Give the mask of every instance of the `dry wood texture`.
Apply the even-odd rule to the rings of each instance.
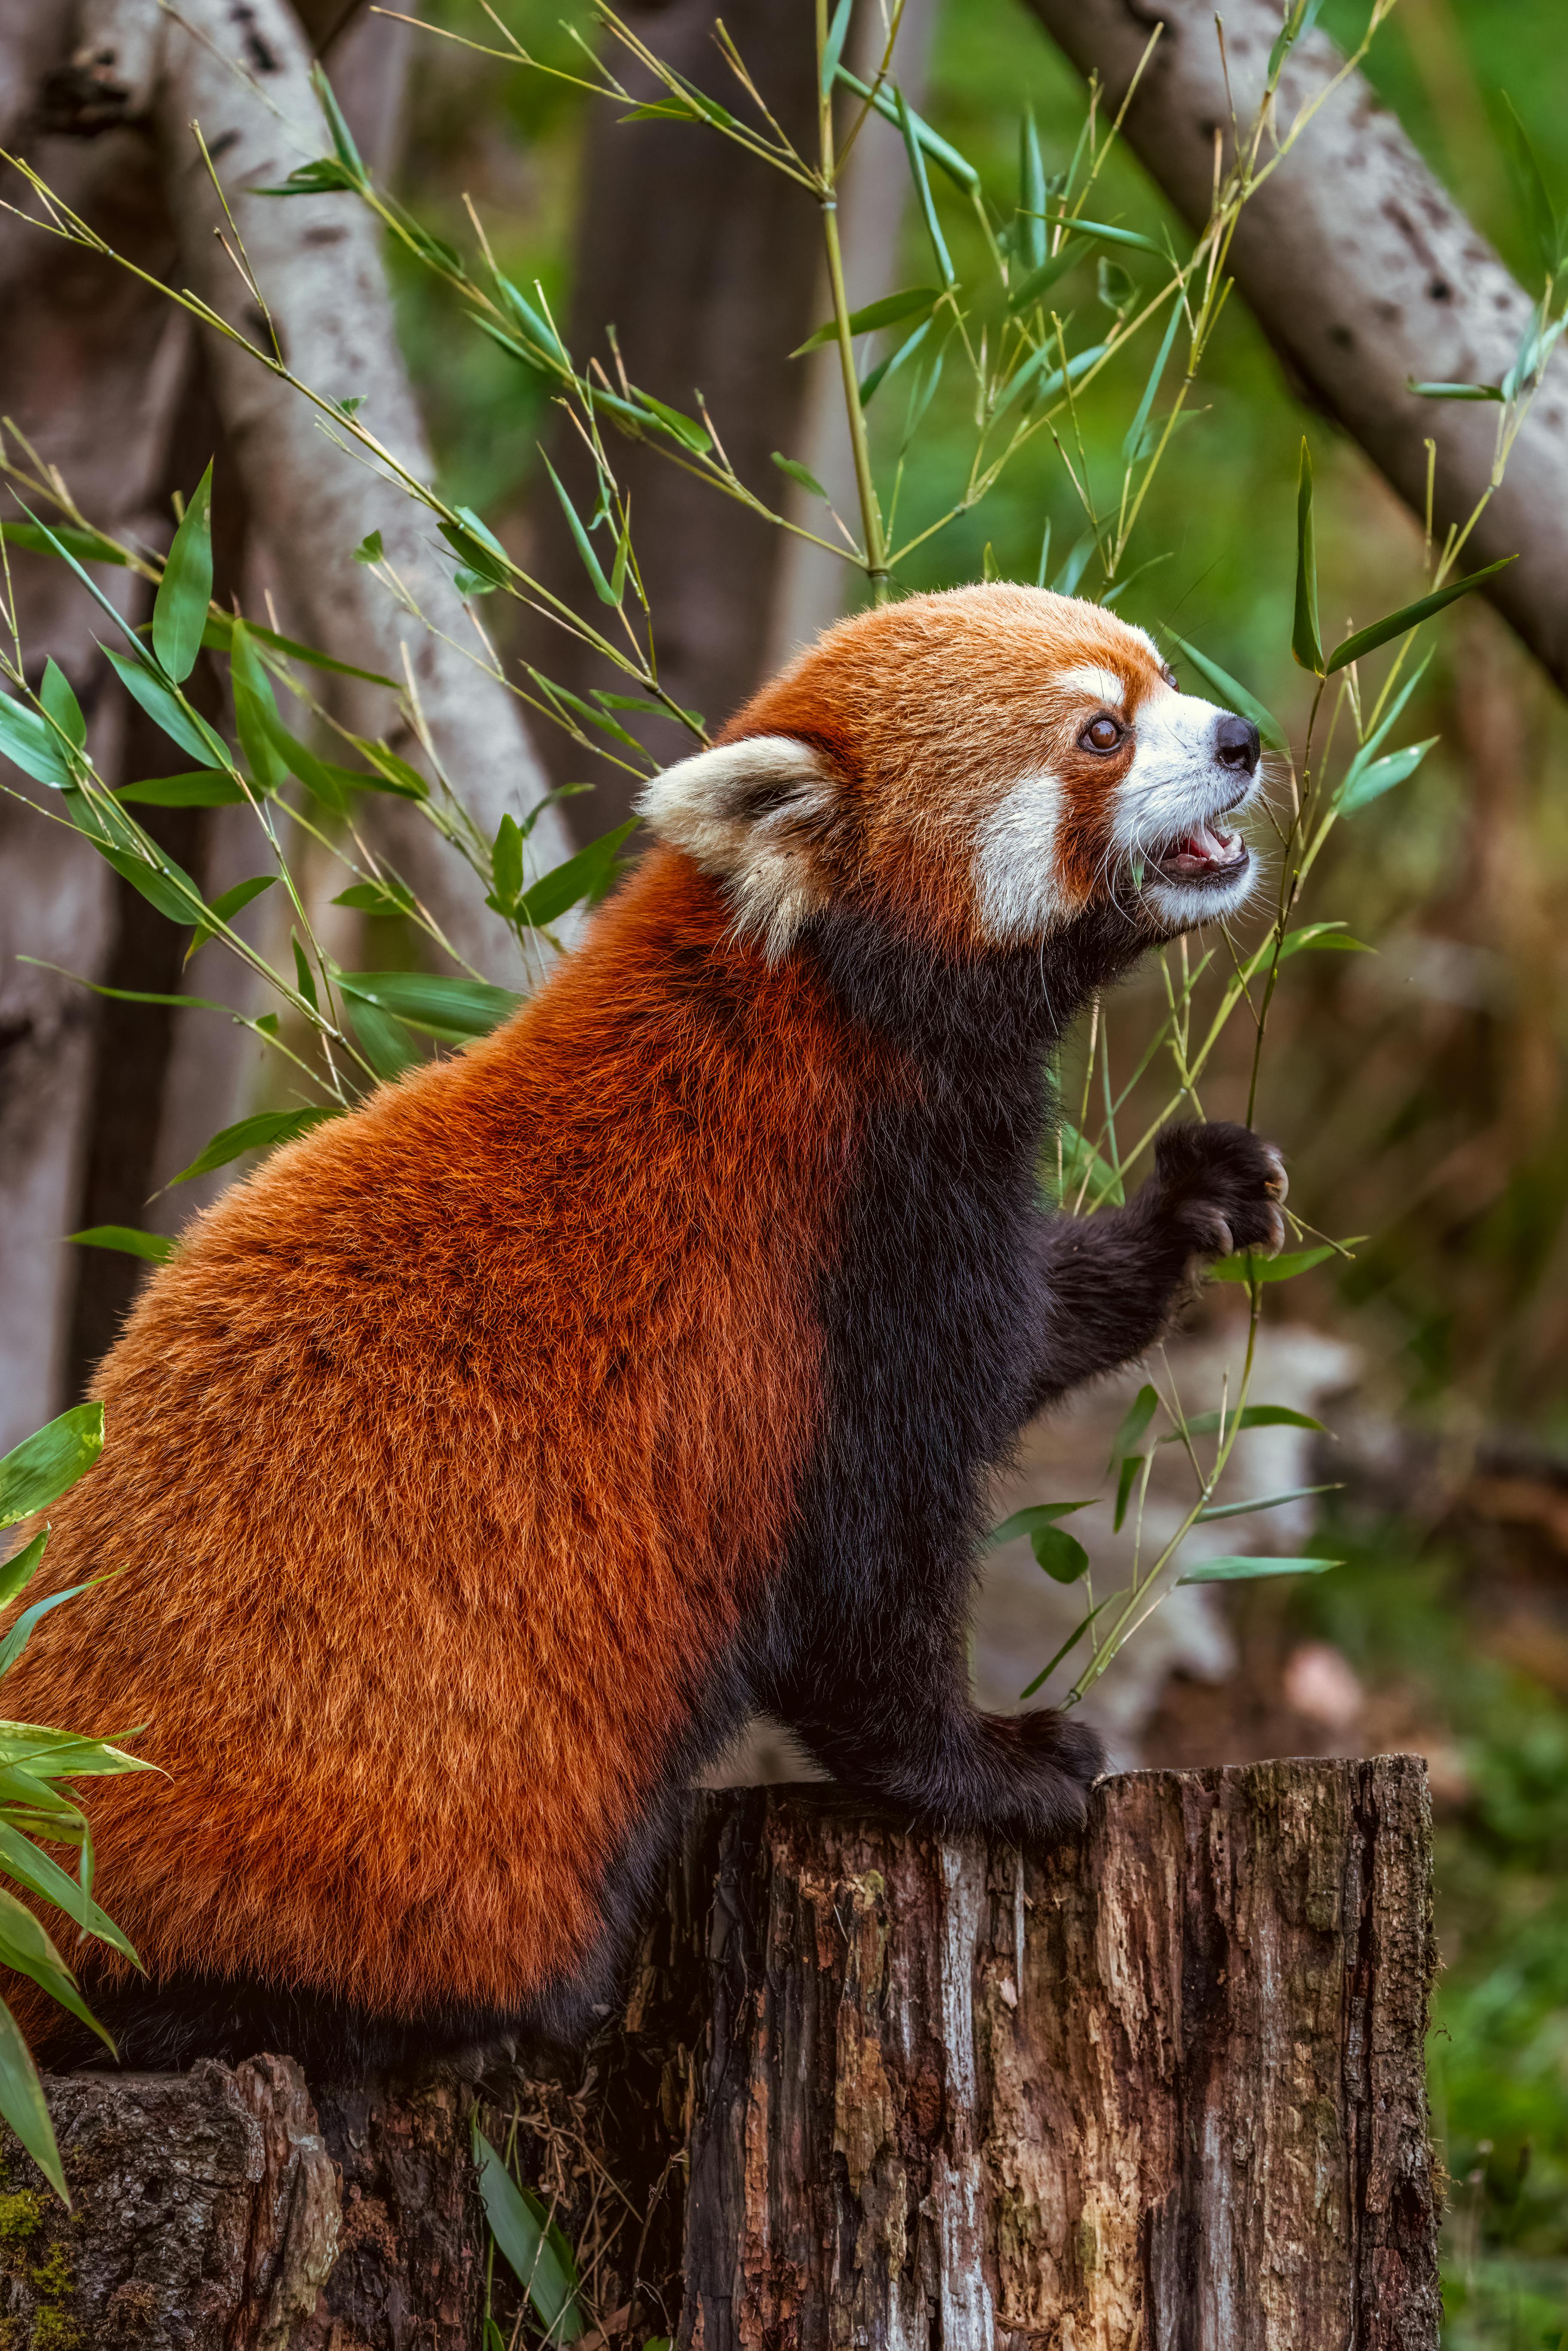
[[[697,1794],[634,1966],[625,2011],[607,2019],[572,2086],[528,2084],[517,2102],[525,2158],[581,2253],[594,2301],[636,2341],[668,2330],[681,2351],[1437,2351],[1435,2201],[1422,2054],[1431,1955],[1428,1807],[1418,1758],[1130,1774],[1101,1786],[1082,1843],[1039,1860],[980,1840],[943,1841],[820,1787]],[[0,2347],[275,2351],[478,2351],[479,2230],[466,2147],[469,2092],[310,2099],[297,2067],[266,2057],[177,2078],[64,2078],[50,2090],[78,2216],[67,2220],[16,2156],[0,2205]]]

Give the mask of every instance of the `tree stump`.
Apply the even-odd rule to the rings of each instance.
[[[523,2158],[581,2253],[592,2303],[635,2343],[669,2331],[682,2351],[1437,2351],[1436,2205],[1422,2062],[1431,1958],[1429,1815],[1418,1758],[1128,1774],[1096,1790],[1082,1840],[1038,1858],[998,1840],[944,1839],[820,1786],[695,1794],[617,2015],[606,2017],[577,2080],[520,2086]],[[478,2351],[479,2226],[466,2148],[471,2094],[450,2088],[324,2101],[319,2123],[296,2066],[267,2057],[178,2077],[62,2077],[49,2090],[78,2212],[71,2222],[13,2170],[0,2210],[0,2349],[143,2351]]]

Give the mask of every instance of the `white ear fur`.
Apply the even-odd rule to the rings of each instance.
[[[729,884],[740,930],[760,932],[770,961],[783,953],[798,928],[826,898],[817,872],[811,833],[833,805],[836,781],[816,751],[793,737],[753,737],[695,755],[652,778],[640,797],[640,812],[655,834],[687,852],[703,870]]]

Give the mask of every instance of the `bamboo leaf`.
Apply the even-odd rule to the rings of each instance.
[[[79,1884],[18,1830],[0,1823],[0,1866],[17,1882],[62,1910],[84,1934],[89,1934],[105,1942],[140,1967],[138,1957],[129,1939]]]
[[[1299,665],[1321,678],[1325,673],[1319,630],[1312,494],[1312,470],[1309,446],[1303,436],[1299,468],[1297,514],[1297,561],[1291,650]]]
[[[915,120],[900,89],[894,93],[916,197],[944,287],[952,287],[956,282],[956,272],[937,219],[925,167],[925,152],[915,129]]]
[[[551,2229],[540,2200],[514,2182],[497,2152],[475,2124],[474,2152],[479,2173],[479,2186],[491,2231],[501,2252],[528,2294],[549,2343],[569,2345],[584,2333],[586,2323],[577,2299],[578,2283],[574,2261],[559,2232]]]
[[[44,710],[72,745],[79,750],[85,747],[87,733],[86,720],[70,684],[51,656],[47,661],[38,697]]]
[[[60,523],[49,530],[34,520],[26,523],[8,522],[0,527],[0,539],[18,551],[57,557],[65,554],[84,562],[102,562],[124,567],[130,557],[114,542],[95,530]]]
[[[0,1566],[0,1607],[8,1606],[26,1587],[41,1563],[49,1539],[50,1530],[47,1524],[20,1550]]]
[[[451,976],[405,972],[338,973],[338,983],[345,996],[373,1005],[420,1029],[446,1040],[464,1040],[486,1035],[519,1009],[524,998],[511,991],[481,981]]]
[[[1137,410],[1124,441],[1123,451],[1124,464],[1131,465],[1141,454],[1145,430],[1183,315],[1179,302],[1173,302],[1167,325]]]
[[[1108,1596],[1084,1615],[1051,1659],[1020,1693],[1020,1699],[1026,1699],[1034,1695],[1086,1634],[1097,1616],[1114,1600],[1121,1600],[1124,1594],[1118,1593]]]
[[[771,454],[771,462],[783,473],[800,486],[825,502],[829,501],[829,493],[803,464],[787,457],[776,451]]]
[[[1015,315],[1029,307],[1091,251],[1092,239],[1069,236],[1055,255],[1044,259],[1009,293],[1008,309]]]
[[[1247,1251],[1221,1260],[1210,1269],[1210,1279],[1237,1284],[1278,1282],[1291,1280],[1342,1252],[1332,1245],[1324,1245],[1300,1251],[1283,1253],[1270,1259]]]
[[[839,69],[852,11],[853,0],[839,0],[827,33],[821,60],[820,74],[820,89],[824,99],[830,94]]]
[[[614,879],[617,852],[639,821],[633,817],[547,872],[526,892],[518,903],[518,918],[536,927],[545,927],[584,899],[592,901],[603,895]]]
[[[1505,396],[1500,387],[1489,385],[1453,381],[1419,382],[1407,380],[1407,389],[1416,396],[1437,400],[1502,402]]]
[[[91,1587],[98,1579],[89,1580],[51,1594],[35,1603],[19,1616],[0,1643],[0,1677],[8,1672],[21,1656],[37,1623],[58,1607]]]
[[[1092,240],[1117,244],[1132,249],[1146,251],[1163,259],[1169,259],[1167,248],[1158,241],[1144,234],[1112,225],[1093,222],[1065,214],[1047,214],[1051,225]]]
[[[349,676],[395,691],[401,690],[396,680],[379,673],[371,672],[335,659],[253,622],[244,623],[252,638],[273,650],[319,670]],[[231,643],[234,615],[209,612],[203,641],[204,648],[227,652]]]
[[[1019,122],[1019,208],[1027,234],[1027,256],[1031,267],[1038,270],[1046,263],[1046,228],[1044,216],[1047,201],[1047,185],[1040,139],[1032,104],[1026,104]]]
[[[101,1451],[104,1438],[104,1409],[99,1402],[89,1402],[69,1409],[22,1441],[0,1461],[0,1529],[10,1526],[53,1503],[91,1468]]]
[[[227,764],[228,751],[220,736],[194,713],[185,709],[170,685],[151,668],[144,658],[129,658],[100,647],[128,692],[158,727],[204,768],[222,767]]]
[[[1139,1388],[1116,1431],[1107,1466],[1107,1475],[1112,1474],[1129,1453],[1139,1445],[1149,1426],[1159,1403],[1158,1394],[1152,1384],[1145,1384]]]
[[[1469,593],[1518,559],[1512,555],[1500,558],[1482,569],[1450,583],[1343,640],[1336,648],[1327,663],[1327,673],[1333,674],[1413,628],[1463,596]]]
[[[102,1249],[134,1256],[154,1263],[163,1263],[176,1252],[177,1244],[173,1238],[113,1224],[94,1227],[65,1236],[68,1241],[80,1245]]]
[[[850,314],[847,324],[852,336],[872,331],[915,315],[926,316],[941,298],[941,289],[921,285],[891,294]],[[836,319],[827,320],[789,356],[795,359],[834,340],[838,331]]]
[[[0,2115],[68,2210],[70,2201],[51,2121],[36,2066],[9,2008],[0,2001]]]
[[[212,464],[210,460],[172,542],[155,599],[152,627],[152,646],[163,672],[177,685],[190,674],[200,651],[213,588],[211,523]]]
[[[114,797],[123,804],[183,808],[207,808],[244,803],[246,796],[242,787],[226,772],[208,768],[164,778],[140,779],[115,788]]]
[[[601,601],[618,607],[619,600],[605,575],[586,530],[548,457],[543,459],[580,556],[596,593]]]
[[[1121,1532],[1134,1485],[1144,1466],[1145,1456],[1130,1452],[1121,1461],[1113,1516],[1113,1531]]]
[[[1332,1558],[1246,1556],[1215,1558],[1197,1564],[1176,1579],[1180,1585],[1264,1579],[1300,1574],[1321,1573],[1345,1563],[1341,1560]]]
[[[213,1137],[195,1160],[170,1180],[171,1184],[182,1183],[209,1172],[255,1150],[269,1150],[301,1136],[329,1118],[341,1114],[336,1105],[319,1105],[296,1111],[257,1113],[226,1127]]]
[[[841,64],[836,77],[838,82],[873,105],[875,111],[897,128],[905,115],[924,152],[959,186],[971,195],[980,188],[980,174],[962,154],[931,129],[921,117],[904,105],[902,113],[898,97],[883,83],[874,89]]]
[[[1065,1585],[1080,1580],[1089,1570],[1089,1555],[1082,1544],[1063,1531],[1047,1528],[1038,1531],[1030,1539],[1037,1564],[1054,1582]]]
[[[986,1539],[985,1548],[990,1550],[1025,1535],[1030,1536],[1055,1524],[1060,1519],[1092,1506],[1092,1499],[1028,1506],[1014,1513],[992,1530]]]
[[[1328,1492],[1343,1490],[1341,1484],[1329,1483],[1285,1491],[1212,1507],[1199,1511],[1196,1523],[1203,1523],[1242,1515],[1249,1515]]]
[[[1263,1426],[1288,1426],[1324,1433],[1324,1423],[1294,1409],[1277,1405],[1247,1405],[1239,1414],[1232,1412],[1224,1416],[1227,1431],[1239,1427],[1244,1430]],[[1188,1417],[1186,1422],[1186,1434],[1189,1437],[1218,1433],[1221,1424],[1221,1415],[1218,1410]],[[1157,1440],[1161,1445],[1180,1441],[1182,1431],[1174,1431]]]
[[[1434,737],[1377,759],[1361,770],[1353,782],[1348,780],[1335,799],[1341,815],[1352,815],[1407,778],[1416,770],[1439,738]]]
[[[0,753],[35,780],[57,789],[68,789],[74,780],[68,761],[53,729],[43,716],[9,695],[0,694]]]

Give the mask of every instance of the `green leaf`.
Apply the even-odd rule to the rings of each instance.
[[[194,1161],[170,1180],[171,1184],[182,1183],[225,1165],[252,1150],[270,1150],[305,1134],[329,1118],[341,1114],[336,1105],[320,1105],[292,1112],[262,1113],[235,1123],[215,1134]]]
[[[1423,679],[1432,662],[1437,648],[1429,647],[1399,690],[1378,722],[1360,743],[1341,782],[1340,789],[1342,793],[1354,783],[1376,757]]]
[[[993,1549],[1024,1535],[1031,1536],[1052,1526],[1061,1519],[1093,1505],[1092,1499],[1028,1506],[1014,1513],[992,1530],[986,1539],[985,1549]]]
[[[184,708],[171,687],[148,666],[144,659],[131,659],[101,648],[127,690],[156,726],[204,768],[225,766],[228,751],[220,736],[194,713]]]
[[[1284,1558],[1258,1556],[1215,1558],[1197,1564],[1176,1579],[1179,1585],[1261,1579],[1308,1573],[1320,1573],[1345,1563],[1339,1559],[1304,1557]]]
[[[1239,1414],[1230,1413],[1225,1416],[1226,1431],[1275,1426],[1289,1426],[1323,1433],[1325,1425],[1317,1419],[1291,1408],[1275,1405],[1248,1405]],[[1218,1410],[1188,1417],[1186,1423],[1186,1434],[1190,1437],[1218,1433],[1221,1425],[1221,1415]],[[1158,1439],[1161,1444],[1180,1442],[1181,1431],[1176,1431]]]
[[[1215,661],[1172,630],[1166,630],[1172,644],[1177,644],[1207,684],[1210,684],[1245,719],[1249,719],[1270,750],[1287,750],[1291,746],[1281,723],[1263,705]]]
[[[68,788],[73,782],[72,771],[57,737],[43,716],[6,694],[0,694],[0,753],[37,781],[57,789]]]
[[[350,170],[365,177],[365,168],[346,120],[333,93],[323,68],[318,61],[311,67],[311,83],[326,120],[337,157]]]
[[[393,1081],[419,1061],[420,1056],[402,1023],[369,999],[344,992],[351,1027],[367,1061],[380,1080]]]
[[[1140,1388],[1125,1413],[1115,1433],[1107,1466],[1107,1476],[1114,1471],[1129,1453],[1139,1445],[1148,1428],[1159,1404],[1158,1393],[1151,1384],[1145,1384]]]
[[[208,768],[160,778],[141,779],[115,788],[115,798],[124,804],[163,807],[206,808],[244,803],[246,794],[229,774]]]
[[[1347,780],[1335,801],[1342,815],[1351,815],[1410,777],[1439,738],[1434,737],[1377,759],[1361,770],[1353,782]]]
[[[835,78],[864,100],[869,100],[883,118],[896,127],[906,118],[923,152],[959,186],[971,195],[979,190],[980,175],[973,165],[907,106],[883,83],[873,89],[841,64]]]
[[[1022,391],[1029,391],[1030,405],[1053,398],[1103,359],[1109,346],[1099,343],[1072,355],[1064,366],[1059,366],[1043,378],[1040,372],[1052,354],[1052,346],[1049,343],[1043,345],[1014,373],[998,402],[993,416],[998,420]],[[1091,547],[1095,541],[1092,529],[1087,535]]]
[[[584,899],[593,901],[605,894],[614,879],[617,852],[639,821],[633,817],[542,875],[518,901],[518,917],[535,927],[546,927]]]
[[[474,2152],[479,2173],[479,2189],[494,2240],[519,2282],[527,2291],[549,2341],[560,2345],[570,2344],[584,2332],[586,2323],[577,2300],[578,2282],[574,2262],[559,2231],[551,2229],[539,2199],[514,2182],[497,2152],[475,2124]]]
[[[252,622],[245,622],[251,637],[273,650],[322,671],[352,677],[395,691],[402,690],[395,679],[343,663]],[[209,612],[203,644],[210,650],[227,651],[231,643],[234,615]]]
[[[1091,251],[1092,240],[1083,237],[1068,237],[1055,255],[1044,259],[1009,293],[1008,309],[1015,315],[1029,307]]]
[[[1130,1452],[1121,1461],[1113,1518],[1113,1531],[1121,1532],[1134,1486],[1144,1466],[1145,1456]]]
[[[1285,1491],[1212,1507],[1199,1511],[1196,1523],[1202,1523],[1258,1512],[1331,1491],[1343,1490],[1340,1484],[1330,1483]]]
[[[921,285],[888,295],[850,314],[847,323],[852,336],[872,331],[916,314],[925,317],[941,298],[941,289]],[[830,319],[809,336],[789,356],[796,359],[835,340],[838,330],[836,319]]]
[[[1422,382],[1407,380],[1407,388],[1413,395],[1429,399],[1439,400],[1502,402],[1505,396],[1500,387],[1463,382],[1438,381]]]
[[[1142,455],[1145,431],[1183,314],[1179,301],[1173,301],[1170,317],[1137,410],[1123,442],[1124,465],[1131,465]]]
[[[507,812],[500,820],[492,850],[491,865],[495,900],[500,912],[509,913],[521,894],[524,879],[524,835],[516,819]]]
[[[635,398],[650,413],[658,425],[694,454],[706,454],[712,446],[711,436],[696,420],[634,386]]]
[[[69,1242],[128,1254],[156,1263],[164,1262],[175,1253],[178,1244],[172,1238],[123,1226],[111,1224],[93,1227],[65,1236]]]
[[[820,91],[824,99],[829,97],[838,72],[852,15],[853,0],[838,0],[825,39],[820,65]]]
[[[1319,628],[1312,493],[1312,470],[1309,445],[1303,436],[1299,468],[1297,512],[1297,562],[1291,651],[1299,665],[1321,678],[1325,673]]]
[[[1303,926],[1287,934],[1279,949],[1277,962],[1281,964],[1301,950],[1336,950],[1347,952],[1376,952],[1349,935],[1343,922],[1336,921]]]
[[[1063,214],[1048,214],[1047,217],[1052,226],[1060,226],[1071,232],[1094,240],[1104,241],[1151,253],[1164,260],[1170,258],[1166,247],[1147,235],[1112,225],[1094,222]]]
[[[1048,193],[1040,143],[1032,104],[1026,104],[1019,123],[1019,212],[1027,233],[1026,254],[1031,266],[1038,269],[1046,262],[1046,230],[1044,219]]]
[[[1413,628],[1495,576],[1518,558],[1511,555],[1494,561],[1479,571],[1456,580],[1343,640],[1335,649],[1327,664],[1327,673],[1333,674]]]
[[[1549,276],[1554,277],[1562,266],[1568,246],[1568,222],[1559,222],[1541,166],[1524,124],[1511,99],[1503,92],[1501,124],[1515,182],[1542,265]]]
[[[126,552],[107,537],[96,531],[62,523],[49,529],[34,521],[25,523],[6,522],[0,529],[0,539],[18,551],[58,557],[65,554],[84,562],[103,562],[123,567],[130,559]]]
[[[353,550],[353,561],[367,566],[382,560],[383,549],[382,534],[377,529],[369,533]]]
[[[858,391],[862,408],[866,405],[883,382],[900,369],[904,362],[922,344],[930,333],[933,320],[928,318],[886,358],[872,368],[859,384]]]
[[[1057,1529],[1042,1529],[1030,1537],[1031,1546],[1037,1563],[1051,1579],[1064,1585],[1076,1582],[1087,1573],[1090,1563],[1089,1555],[1082,1543],[1063,1531]]]
[[[1110,1202],[1121,1206],[1125,1196],[1121,1176],[1071,1122],[1063,1117],[1059,1121],[1061,1173],[1059,1188],[1057,1153],[1049,1137],[1039,1166],[1043,1191],[1061,1208],[1082,1196],[1101,1204]]]
[[[89,2010],[73,1976],[38,1917],[16,1896],[0,1887],[0,1963],[23,1972],[40,1985],[55,2001],[89,2027],[114,2053],[114,2042]]]
[[[1124,1595],[1119,1593],[1110,1595],[1086,1613],[1048,1663],[1020,1692],[1020,1699],[1026,1699],[1035,1694],[1085,1635],[1096,1618],[1113,1601],[1121,1599]]]
[[[37,2070],[26,2043],[8,2008],[0,2001],[0,2115],[68,2210],[70,2200],[48,2110]]]
[[[74,789],[66,796],[71,820],[116,872],[169,919],[183,926],[199,921],[205,910],[202,893],[193,880],[130,816],[121,813],[116,802],[100,805]]]
[[[404,972],[339,973],[338,982],[345,996],[377,1006],[415,1028],[446,1040],[464,1040],[487,1034],[519,1008],[524,999],[511,991],[477,980],[450,976]]]
[[[504,547],[473,509],[465,506],[456,509],[458,523],[439,522],[440,533],[470,569],[493,587],[502,585],[510,578],[511,567]]]
[[[512,281],[498,270],[494,273],[498,290],[518,323],[532,340],[563,370],[570,371],[570,360],[564,346],[544,314],[543,308],[536,308],[521,293]]]
[[[231,680],[236,732],[252,778],[262,791],[275,792],[287,778],[290,768],[277,741],[280,726],[271,679],[250,641],[246,626],[236,618],[231,630]]]
[[[8,1768],[19,1777],[26,1775],[33,1784],[25,1800],[72,1811],[76,1809],[45,1784],[51,1779],[114,1775],[153,1771],[158,1768],[109,1742],[44,1726],[10,1721],[0,1723],[0,1750]],[[132,1730],[120,1735],[131,1738],[139,1734]]]
[[[771,455],[771,462],[783,473],[800,486],[825,502],[830,502],[830,493],[802,463],[786,457],[776,450]]]
[[[580,559],[600,600],[612,606],[618,606],[619,601],[604,572],[586,531],[549,458],[545,457],[543,461],[568,523]]]
[[[277,197],[285,197],[357,190],[361,185],[361,176],[336,157],[310,161],[296,167],[282,183],[253,186],[246,191],[247,194]]]
[[[58,1607],[91,1587],[98,1579],[90,1579],[78,1584],[51,1594],[35,1603],[19,1616],[0,1643],[0,1677],[9,1671],[22,1655],[37,1623]]]
[[[414,905],[413,894],[401,883],[389,879],[382,882],[370,882],[353,885],[338,894],[330,903],[384,918],[405,916],[413,913]]]
[[[900,89],[894,89],[899,124],[903,133],[909,167],[920,209],[944,287],[952,287],[956,282],[956,272],[937,219],[925,167],[925,152],[915,131],[915,120]]]
[[[40,1565],[49,1539],[50,1530],[47,1523],[26,1545],[0,1565],[0,1607],[8,1606],[26,1587]]]
[[[215,935],[219,925],[229,924],[233,916],[276,883],[277,875],[263,875],[243,881],[219,895],[205,911],[205,917],[196,925],[183,959],[186,964]]]
[[[47,659],[43,679],[39,691],[39,699],[47,714],[78,750],[82,749],[86,743],[87,728],[86,720],[68,679],[51,656]]]
[[[1239,1284],[1251,1282],[1269,1283],[1291,1280],[1340,1252],[1333,1247],[1326,1245],[1268,1259],[1252,1252],[1244,1252],[1221,1260],[1209,1269],[1211,1280]]]
[[[352,737],[349,738],[371,763],[374,772],[367,774],[334,767],[330,771],[337,781],[350,787],[386,790],[417,801],[429,799],[429,785],[417,770],[382,742]]]
[[[1289,51],[1315,24],[1323,5],[1323,0],[1294,0],[1294,5],[1288,6],[1284,22],[1271,47],[1267,68],[1266,84],[1271,88]]]
[[[138,1957],[130,1941],[80,1885],[18,1830],[0,1823],[0,1866],[17,1882],[66,1913],[81,1931],[106,1942],[140,1967]]]
[[[53,1503],[90,1468],[101,1451],[104,1435],[104,1411],[101,1403],[90,1402],[71,1408],[26,1438],[0,1461],[0,1529],[10,1526]]]
[[[152,627],[152,646],[163,672],[175,684],[183,683],[193,667],[201,647],[213,587],[211,525],[212,464],[210,460],[171,544],[155,600]]]

